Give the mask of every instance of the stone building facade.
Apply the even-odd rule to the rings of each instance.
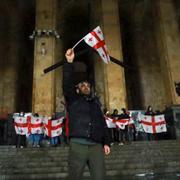
[[[112,57],[125,64],[125,68],[112,62],[107,65],[103,63],[98,55],[91,50],[76,58],[75,68],[76,72],[76,81],[86,77],[92,83],[97,94],[100,98],[103,106],[111,110],[126,107],[130,109],[145,109],[148,105],[152,105],[156,109],[162,110],[165,105],[175,105],[180,104],[180,98],[176,92],[175,87],[175,82],[180,82],[180,2],[177,0],[156,0],[152,1],[138,0],[90,0],[86,1],[82,0],[33,0],[26,2],[23,0],[3,0],[0,5],[1,14],[0,19],[0,83],[0,111],[6,111],[11,112],[23,110],[37,112],[43,114],[49,114],[64,110],[64,100],[62,90],[62,67],[43,75],[44,69],[58,62],[64,60],[64,53],[66,49],[71,47],[86,34],[94,28],[99,25],[103,31],[108,49],[109,53]],[[88,48],[82,43],[76,50],[77,53]],[[29,36],[32,35],[34,30],[36,30],[35,36],[30,40]],[[53,30],[48,35],[44,31]],[[55,31],[59,34],[60,38],[57,37]]]

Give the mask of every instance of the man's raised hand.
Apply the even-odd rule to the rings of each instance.
[[[75,57],[74,50],[72,49],[68,49],[66,52],[65,56],[67,60],[68,63],[73,63],[74,57]]]

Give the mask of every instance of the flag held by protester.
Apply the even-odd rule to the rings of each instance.
[[[141,123],[145,132],[148,133],[152,133],[152,134],[165,132],[167,131],[166,124],[165,120],[164,115],[154,115],[156,116],[145,115],[141,114]]]
[[[49,137],[53,137],[60,136],[62,134],[62,130],[63,122],[64,117],[61,117],[61,118],[54,120],[49,119],[45,119],[44,123],[45,127],[45,134]]]
[[[112,121],[114,121],[112,118],[105,116],[106,123],[108,128],[116,128],[116,124]]]
[[[29,116],[27,117],[28,127],[28,134],[43,134],[43,126],[42,117],[37,117]]]
[[[129,121],[129,119],[118,119],[113,121],[115,122],[115,123],[118,128],[123,130],[124,128],[125,130],[125,126],[128,125]]]
[[[94,29],[94,30],[89,33],[83,38],[84,40],[88,45],[96,50],[102,59],[105,63],[109,63],[110,59],[110,58],[104,38],[101,28],[99,26]]]
[[[16,133],[17,134],[22,135],[26,135],[28,131],[27,124],[27,118],[26,117],[22,117],[16,116],[18,117],[14,117],[14,125]]]

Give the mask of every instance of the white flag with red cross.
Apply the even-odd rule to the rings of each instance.
[[[156,133],[160,133],[165,132],[167,131],[166,124],[165,120],[164,115],[153,115],[155,116],[147,115],[143,115],[142,113],[141,118],[141,123],[145,132],[148,133],[152,133],[152,134]]]
[[[107,116],[104,116],[106,121],[107,127],[110,128],[116,128],[116,124],[115,124],[113,119]]]
[[[41,115],[40,117],[39,117],[29,116],[27,117],[28,127],[28,134],[43,134],[43,124]]]
[[[56,120],[46,119],[44,120],[45,132],[45,134],[49,137],[53,137],[60,136],[62,134],[62,130],[63,122],[64,117],[60,117],[62,118],[54,119]]]
[[[114,120],[114,121],[116,125],[116,127],[118,127],[120,129],[125,129],[125,126],[128,125],[129,121],[129,119],[116,119],[118,120]]]
[[[14,118],[14,125],[16,133],[17,134],[22,135],[26,135],[28,133],[27,122],[27,117],[23,117],[17,116],[15,117]]]
[[[110,58],[104,38],[101,28],[99,26],[94,29],[94,30],[89,33],[83,38],[86,43],[97,51],[102,59],[105,63],[109,63],[110,59]]]
[[[132,117],[130,117],[128,124],[129,125],[135,124],[134,123],[134,121]]]

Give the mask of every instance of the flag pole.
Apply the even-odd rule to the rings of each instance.
[[[64,64],[64,60],[62,60],[60,61],[55,64],[48,67],[43,70],[44,74],[45,74],[51,71],[56,69]],[[81,50],[81,51],[76,53],[76,57],[78,57],[83,54],[89,51],[89,49],[84,49],[86,50]]]
[[[84,40],[84,37],[80,39],[72,48],[74,51],[74,49],[80,42]]]
[[[131,70],[135,70],[136,69],[132,67],[125,64],[124,63],[123,61],[120,61],[111,56],[110,55],[111,62],[112,62],[120,66]],[[64,61],[60,61],[56,63],[57,64],[52,65],[47,68],[46,68],[43,70],[44,74],[45,74],[51,71],[56,69],[64,64]],[[89,51],[89,49],[84,49],[86,50],[83,50],[77,53],[76,56],[77,57]],[[94,52],[98,53],[95,51],[94,51]]]

